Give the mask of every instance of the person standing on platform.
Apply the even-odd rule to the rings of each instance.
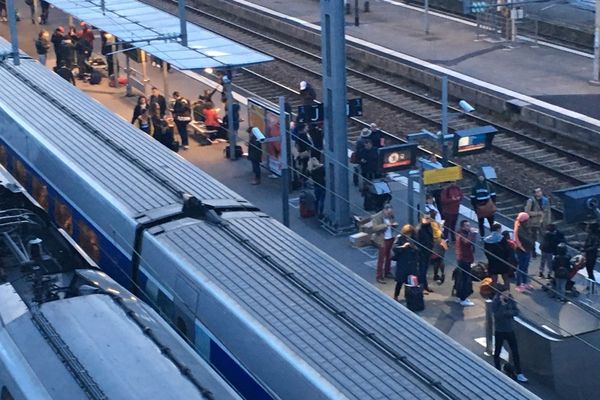
[[[432,219],[430,213],[424,213],[421,218],[421,222],[416,229],[416,238],[419,248],[419,271],[418,276],[419,284],[422,288],[425,295],[426,295],[434,291],[428,287],[427,274],[434,246],[434,234],[432,224]]]
[[[365,190],[365,181],[371,181],[378,177],[378,154],[377,149],[374,148],[372,143],[370,140],[366,140],[362,149],[359,155],[360,167],[361,171],[361,175],[363,179],[362,185],[362,189]]]
[[[38,55],[39,62],[43,65],[46,65],[48,52],[51,46],[50,41],[50,37],[49,33],[45,30],[41,30],[38,36],[38,38],[35,42],[36,51]]]
[[[594,269],[598,255],[598,247],[600,247],[600,228],[598,223],[595,222],[588,225],[587,230],[587,235],[583,247],[583,251],[585,255],[586,261],[586,268],[589,279],[595,281]]]
[[[261,172],[262,152],[262,144],[260,143],[252,132],[253,127],[249,127],[247,131],[249,136],[248,151],[248,160],[251,161],[254,178],[251,184],[256,185],[260,184],[261,180]]]
[[[67,67],[64,61],[61,61],[61,63],[59,67],[56,71],[56,73],[64,79],[76,86],[75,79],[71,69]]]
[[[310,136],[308,134],[308,124],[298,125],[296,130],[297,136],[293,137],[296,153],[295,163],[299,172],[299,180],[303,187],[307,179],[308,172],[307,170],[310,157],[310,152],[313,146]]]
[[[474,245],[475,235],[471,230],[470,222],[466,220],[461,220],[459,230],[457,233],[455,248],[457,264],[458,267],[456,271],[455,286],[456,295],[459,300],[459,304],[464,307],[473,306],[474,304],[468,297],[473,293],[472,284],[471,265],[474,261]]]
[[[370,139],[372,142],[374,147],[378,149],[385,146],[385,139],[382,131],[378,128],[377,124],[373,123],[371,123],[369,127],[370,132]]]
[[[454,182],[452,182],[441,191],[440,196],[440,201],[442,218],[444,221],[444,236],[446,240],[451,239],[454,243],[455,239],[455,231],[461,202],[464,196],[460,187]]]
[[[93,31],[85,22],[81,22],[80,25],[82,29],[82,30],[78,36],[83,39],[89,44],[90,50],[90,55],[93,51],[93,49],[95,37]]]
[[[396,262],[395,279],[396,283],[393,298],[397,301],[402,287],[407,281],[409,275],[416,275],[418,272],[419,251],[415,243],[415,230],[413,226],[409,224],[405,224],[402,228],[399,235],[396,238],[393,247],[393,258]]]
[[[58,26],[55,30],[51,38],[51,41],[53,45],[56,59],[56,70],[61,66],[61,62],[63,61],[62,56],[62,50],[61,52],[62,43],[65,38],[64,33],[64,29],[62,26]]]
[[[149,101],[151,107],[151,109],[153,104],[158,104],[159,108],[159,114],[161,118],[164,118],[167,109],[167,105],[165,97],[161,94],[159,89],[155,87],[152,87],[151,91],[151,95]]]
[[[46,25],[48,20],[49,14],[50,4],[48,1],[42,0],[40,2],[41,7],[40,24],[42,25]]]
[[[546,278],[551,280],[552,264],[553,258],[557,251],[558,244],[566,242],[564,234],[557,229],[555,223],[550,223],[545,226],[545,231],[542,238],[540,246],[541,254],[539,277],[544,279],[544,270],[547,273]]]
[[[217,134],[220,139],[229,140],[229,116],[226,112],[222,120],[221,129],[219,129]],[[237,101],[233,101],[232,107],[233,115],[233,131],[236,132],[239,130],[240,116],[239,117],[240,110],[240,106]],[[226,109],[228,109],[227,105],[225,104]]]
[[[76,42],[75,47],[77,55],[77,64],[79,72],[78,77],[79,79],[83,79],[85,73],[91,73],[91,71],[88,71],[88,60],[91,55],[91,48],[86,40],[80,37]]]
[[[114,62],[112,52],[114,51],[113,47],[114,39],[113,35],[107,32],[101,31],[101,53],[105,58],[107,66],[107,71],[109,79],[112,80],[114,77]]]
[[[443,237],[442,221],[438,221],[438,213],[433,209],[428,210],[432,219],[431,223],[432,227],[434,243],[433,252],[431,256],[431,264],[433,265],[434,279],[439,285],[443,284],[445,280],[445,253],[448,248],[447,242]]]
[[[502,225],[496,222],[491,226],[491,235],[484,237],[484,248],[488,262],[488,271],[491,276],[494,285],[497,283],[499,274],[503,279],[503,283],[509,290],[510,288],[509,272],[512,265],[510,257],[511,257],[511,249],[507,239],[501,234]]]
[[[311,157],[316,157],[317,159],[321,159],[321,155],[323,148],[323,132],[321,128],[316,124],[311,124],[309,128],[309,134],[312,144],[313,142],[313,146],[311,149]]]
[[[516,245],[516,253],[518,262],[517,277],[516,281],[517,283],[516,291],[523,292],[534,288],[529,282],[528,272],[532,250],[535,243],[533,237],[531,230],[528,223],[529,219],[529,214],[522,212],[518,214],[514,224],[514,238]]]
[[[541,188],[536,188],[532,197],[527,200],[524,210],[529,216],[529,224],[534,241],[534,245],[532,251],[532,257],[535,258],[537,257],[535,246],[535,241],[539,241],[545,225],[552,223],[551,222],[551,211],[549,199],[545,196],[544,196]]]
[[[7,16],[8,17],[6,0],[0,0],[0,22],[7,22],[8,20]]]
[[[179,91],[174,91],[173,96],[175,102],[173,106],[173,117],[179,134],[181,138],[183,150],[189,149],[188,135],[187,131],[187,127],[191,120],[191,106],[189,101],[180,95]]]
[[[74,64],[75,54],[75,48],[74,43],[70,36],[66,35],[60,44],[61,61],[63,61],[68,68],[72,69]]]
[[[477,215],[479,228],[479,232],[482,238],[485,236],[484,223],[486,218],[491,228],[494,221],[494,215],[496,211],[496,194],[488,183],[483,175],[479,175],[476,183],[472,190],[471,196],[470,197],[473,208]]]
[[[302,99],[302,104],[305,105],[312,105],[316,99],[316,93],[311,84],[306,81],[301,81],[300,84],[300,95]]]
[[[148,108],[148,104],[147,99],[145,96],[141,95],[138,98],[138,100],[133,112],[133,114],[131,122],[133,124],[141,114],[143,109],[144,110]]]
[[[393,277],[391,273],[391,251],[395,237],[393,230],[398,224],[395,220],[392,206],[389,204],[385,204],[382,210],[373,216],[373,230],[372,239],[379,249],[378,254],[376,276],[377,283],[386,284],[385,277]]]
[[[509,293],[507,288],[503,286],[499,288],[500,292],[495,295],[492,304],[492,308],[494,324],[494,342],[495,346],[494,353],[494,365],[500,371],[500,355],[504,341],[507,341],[512,355],[517,380],[524,383],[529,380],[523,374],[521,368],[518,347],[514,331],[513,320],[519,313],[516,303]]]
[[[317,213],[319,219],[322,219],[324,215],[324,205],[326,193],[325,184],[325,170],[324,166],[317,157],[311,157],[308,164],[308,170],[312,180],[314,184],[315,206]]]
[[[359,187],[359,190],[362,190],[363,183],[361,178],[363,177],[362,170],[361,160],[361,156],[365,148],[365,143],[370,140],[370,129],[364,128],[361,132],[359,139],[356,141],[354,155],[355,153],[355,164],[357,164],[354,168],[353,175],[353,179],[354,185]]]
[[[136,119],[134,125],[139,129],[151,136],[153,136],[154,130],[154,126],[151,118],[148,111],[148,108],[144,108]]]

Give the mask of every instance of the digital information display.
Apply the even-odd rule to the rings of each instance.
[[[454,143],[454,154],[457,156],[466,155],[484,151],[490,148],[492,143],[493,137],[497,131],[497,129],[490,125],[458,131],[455,132]]]
[[[399,145],[389,146],[378,149],[380,170],[384,173],[412,167],[415,163],[416,157],[417,144],[403,144]]]

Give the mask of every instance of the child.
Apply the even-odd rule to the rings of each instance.
[[[564,234],[557,229],[555,224],[552,223],[547,225],[545,233],[544,233],[540,247],[542,253],[541,258],[539,274],[539,278],[544,278],[544,270],[547,273],[546,278],[551,280],[552,263],[553,257],[556,253],[558,244],[565,242]]]

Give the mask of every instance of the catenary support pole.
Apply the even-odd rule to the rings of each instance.
[[[596,0],[595,26],[594,37],[594,48],[593,71],[593,76],[591,82],[595,84],[600,84],[600,0]]]
[[[229,142],[229,150],[230,160],[236,160],[236,153],[235,151],[237,143],[237,133],[234,126],[233,104],[232,85],[232,77],[233,75],[231,69],[228,69],[225,76],[223,80],[224,86],[227,102],[228,132]]]
[[[181,42],[183,46],[187,46],[188,44],[187,28],[186,13],[186,8],[185,10],[186,5],[185,0],[178,0],[178,14],[180,21],[180,28]]]
[[[163,92],[166,99],[169,99],[171,95],[169,91],[168,80],[168,66],[166,62],[162,60],[162,65],[163,85]],[[115,75],[118,76],[118,74]]]
[[[359,1],[357,0],[355,0],[354,9],[354,24],[355,26],[359,26],[360,25],[359,16]]]
[[[430,30],[429,13],[429,0],[425,0],[424,5],[424,31],[426,35],[428,35]]]
[[[442,130],[440,138],[440,144],[442,151],[442,164],[445,168],[448,164],[448,147],[445,138],[448,133],[448,77],[443,75],[442,80]]]
[[[283,223],[286,227],[290,227],[289,214],[289,179],[288,156],[288,151],[289,141],[287,125],[287,116],[285,110],[285,96],[279,96],[279,111],[280,113],[279,118],[281,145],[281,156],[280,154],[282,186],[282,211]]]
[[[20,64],[20,59],[18,39],[17,32],[16,9],[15,10],[14,0],[7,0],[7,16],[8,20],[11,39],[11,50],[13,58],[13,62],[16,66]]]
[[[351,225],[349,201],[349,182],[347,144],[346,107],[346,73],[344,5],[342,1],[321,1],[322,47],[322,94],[324,110],[325,162],[327,191],[330,195],[327,204],[327,222],[333,231],[340,232]]]

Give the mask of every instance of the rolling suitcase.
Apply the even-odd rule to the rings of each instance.
[[[299,204],[300,216],[303,218],[309,218],[315,216],[316,212],[315,202],[316,202],[315,198],[313,193],[308,191],[303,191],[300,195],[299,200]]]
[[[406,305],[408,309],[414,312],[421,311],[425,309],[423,290],[420,286],[405,286],[405,295]]]

